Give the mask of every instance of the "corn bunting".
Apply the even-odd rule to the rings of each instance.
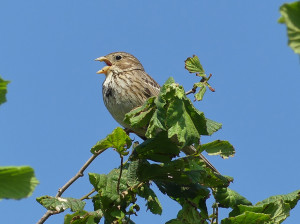
[[[105,74],[105,79],[102,86],[103,99],[106,107],[116,121],[125,128],[132,131],[145,140],[145,135],[146,129],[133,129],[123,121],[126,113],[137,107],[141,106],[149,97],[158,95],[160,90],[160,86],[152,77],[147,74],[139,60],[129,53],[123,52],[114,52],[102,57],[95,59],[96,61],[105,62],[107,65],[97,72],[99,74]],[[213,165],[200,153],[200,158],[215,172],[219,173]],[[192,146],[184,147],[183,151],[187,154],[193,154],[197,150]]]

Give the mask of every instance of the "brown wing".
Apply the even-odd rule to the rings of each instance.
[[[160,90],[160,85],[150,76],[145,72],[141,72],[141,76],[140,76],[144,83],[145,83],[143,91],[143,92],[147,99],[148,98],[152,96],[157,96],[159,94]]]

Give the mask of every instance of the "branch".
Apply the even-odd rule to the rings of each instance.
[[[89,199],[89,196],[95,192],[97,190],[93,189],[92,191],[80,198],[81,201],[87,199]]]
[[[121,159],[120,172],[117,185],[117,191],[119,195],[119,190],[121,177],[123,168],[123,157],[124,156],[120,155]]]
[[[195,93],[196,91],[197,86],[196,89],[194,86],[193,88],[185,93],[187,95],[192,94],[190,93]]]
[[[84,173],[83,173],[86,169],[92,162],[95,158],[107,149],[102,149],[104,150],[100,150],[96,153],[91,156],[87,161],[80,169],[75,176],[70,179],[63,187],[59,188],[58,192],[55,197],[59,197],[63,194],[65,190],[69,188],[76,180],[84,175]],[[48,210],[37,223],[37,224],[41,224],[45,222],[51,215],[60,213],[60,212]]]

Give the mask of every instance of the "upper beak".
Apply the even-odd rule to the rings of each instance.
[[[98,57],[100,58],[96,58],[95,61],[99,61],[101,62],[103,61],[108,65],[102,68],[102,69],[97,72],[97,74],[107,74],[107,73],[110,68],[112,64],[106,57]]]

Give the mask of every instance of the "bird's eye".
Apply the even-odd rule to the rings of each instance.
[[[114,58],[116,58],[116,60],[121,60],[122,58],[122,56],[118,55]]]

